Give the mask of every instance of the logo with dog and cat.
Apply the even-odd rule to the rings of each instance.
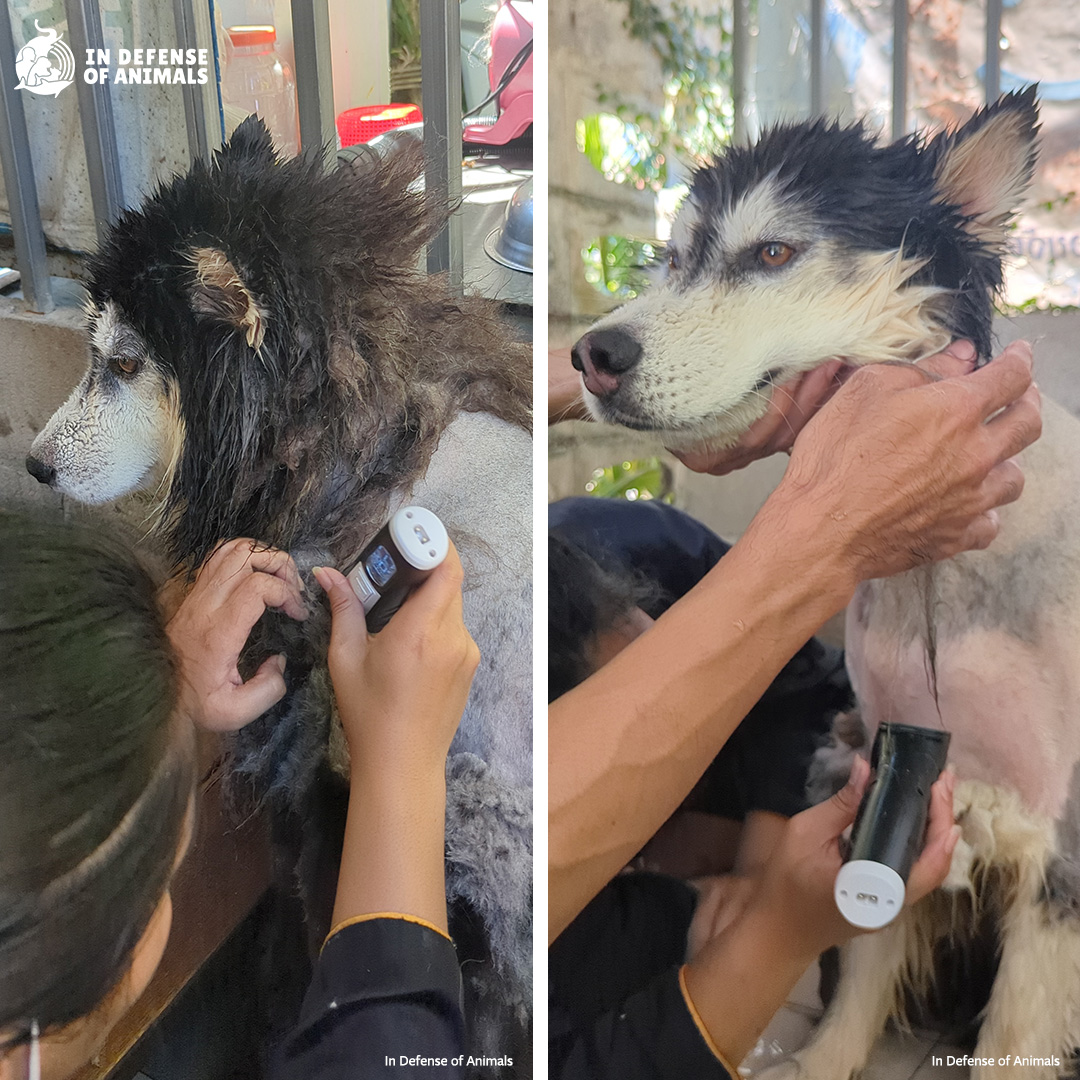
[[[17,54],[15,68],[21,82],[14,88],[28,90],[33,93],[55,96],[74,82],[75,62],[71,49],[54,28],[44,28],[35,20],[38,36],[27,42]]]

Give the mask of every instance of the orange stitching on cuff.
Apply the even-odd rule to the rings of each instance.
[[[690,1015],[709,1049],[734,1080],[739,1080],[740,1074],[737,1069],[732,1066],[724,1054],[716,1045],[705,1025],[691,997],[685,981],[686,965],[679,969],[679,983],[680,989]]]
[[[407,914],[392,912],[379,912],[349,917],[332,928],[323,943],[322,948],[324,948],[331,938],[347,927],[364,922],[379,919],[394,919],[410,922],[424,927],[433,931],[453,943],[448,933],[426,920],[419,917]]]

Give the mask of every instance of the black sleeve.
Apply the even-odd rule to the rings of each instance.
[[[399,918],[377,918],[345,926],[328,939],[321,954],[297,1024],[273,1058],[269,1080],[352,1080],[381,1077],[399,1080],[464,1077],[462,1064],[450,1064],[464,1055],[464,1027],[460,973],[455,948],[448,938],[422,924]],[[406,1063],[405,1058],[423,1060]]]
[[[664,875],[636,871],[615,877],[589,904],[549,948],[549,1080],[729,1080],[730,1074],[714,1053],[699,1030],[682,992],[678,975],[685,955],[687,934],[696,904],[696,892],[687,883]]]
[[[673,966],[612,1009],[594,1018],[589,1025],[572,1027],[560,1023],[557,1015],[549,1015],[549,1080],[687,1080],[737,1080],[713,1053],[692,1017],[681,989],[678,966]]]

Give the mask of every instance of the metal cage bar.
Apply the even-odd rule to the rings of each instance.
[[[420,0],[422,88],[424,123],[425,183],[427,193],[439,203],[454,207],[460,204],[462,195],[462,147],[460,5],[459,0]],[[429,246],[427,260],[428,273],[448,272],[452,289],[459,294],[463,291],[463,239],[460,215],[452,214],[444,228]]]
[[[810,0],[810,112],[812,117],[819,117],[825,112],[825,64],[827,45],[825,33],[825,0]]]
[[[15,70],[16,51],[9,11],[6,7],[0,17],[0,123],[0,159],[10,211],[17,264],[21,275],[25,305],[31,311],[44,314],[52,310],[54,305],[48,272],[46,250],[21,91],[14,89],[20,82]]]
[[[1002,0],[987,0],[986,11],[986,45],[984,89],[986,103],[990,104],[999,97],[1001,90],[1000,42],[1001,38]]]
[[[734,119],[731,135],[736,144],[743,144],[750,140],[750,120],[751,78],[750,45],[751,27],[750,0],[734,0],[734,9],[731,27],[731,103]]]
[[[336,137],[328,1],[324,0],[292,0],[293,41],[297,83],[297,99],[301,149],[321,145],[326,152],[328,165],[333,161],[336,150]]]
[[[908,33],[908,0],[893,0],[893,46],[891,134],[893,140],[899,139],[907,130]]]
[[[211,146],[210,126],[208,120],[205,95],[202,87],[197,84],[184,84],[181,90],[185,116],[189,153],[192,160],[209,158]],[[174,0],[173,7],[178,49],[197,49],[199,40],[194,7],[192,0]]]
[[[76,86],[91,198],[95,215],[95,223],[99,241],[103,240],[110,224],[115,220],[124,204],[115,124],[109,82],[91,84],[82,79],[76,79]],[[97,0],[64,0],[72,48],[81,60],[85,58],[87,49],[99,50],[105,48],[100,11]]]
[[[737,144],[745,144],[749,138],[750,69],[750,37],[751,29],[750,0],[734,0],[732,50],[733,94],[733,141]]]

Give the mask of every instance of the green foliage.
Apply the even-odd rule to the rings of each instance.
[[[647,268],[656,257],[656,242],[623,236],[614,235],[600,237],[582,251],[586,280],[605,295],[624,300],[633,298],[646,288],[648,281]]]
[[[390,47],[391,57],[395,59],[406,59],[410,56],[418,56],[420,51],[419,11],[418,0],[391,0],[390,11]]]
[[[630,460],[594,470],[591,479],[585,486],[586,492],[597,497],[622,498],[632,501],[658,499],[668,503],[674,503],[671,471],[661,458],[655,456],[642,459]]]
[[[660,190],[668,180],[667,163],[673,155],[692,158],[709,156],[730,139],[734,118],[730,87],[732,75],[730,7],[706,14],[676,0],[667,13],[650,0],[619,0],[628,6],[624,25],[632,37],[647,43],[661,63],[663,104],[655,113],[630,105],[615,94],[599,89],[598,100],[607,110],[579,120],[578,145],[596,168],[611,181]]]
[[[640,113],[631,121],[611,113],[594,113],[577,121],[576,132],[578,148],[607,180],[617,183],[631,183],[640,190],[647,186],[655,190],[662,188],[667,180],[666,158],[656,147],[637,121],[644,119]]]
[[[1062,305],[1053,303],[1046,300],[1040,295],[1013,303],[1008,302],[1000,298],[994,302],[994,310],[1000,315],[1007,317],[1012,317],[1040,312],[1057,315],[1063,312],[1074,312],[1078,310],[1077,305]]]

